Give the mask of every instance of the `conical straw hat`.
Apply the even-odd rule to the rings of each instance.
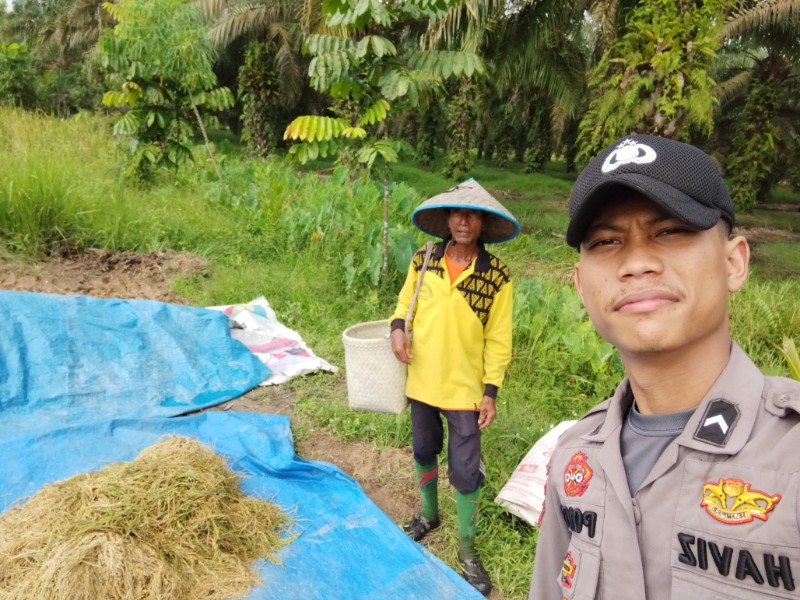
[[[436,237],[444,238],[450,235],[448,224],[448,208],[469,208],[483,211],[483,225],[480,238],[484,243],[497,243],[511,240],[519,234],[521,226],[514,216],[476,181],[472,177],[464,182],[423,202],[412,214],[412,221],[422,231]]]

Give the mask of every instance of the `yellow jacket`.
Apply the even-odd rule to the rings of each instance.
[[[512,339],[512,284],[508,267],[482,247],[478,255],[451,286],[444,255],[446,242],[435,244],[416,303],[411,350],[412,361],[408,368],[406,391],[408,397],[440,408],[452,410],[477,410],[487,390],[492,397],[502,384],[507,366],[511,359]],[[425,246],[414,254],[391,321],[406,318],[425,255]]]

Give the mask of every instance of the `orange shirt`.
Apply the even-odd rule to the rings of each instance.
[[[445,258],[448,272],[450,277],[450,281],[451,285],[456,281],[461,274],[469,265],[459,265],[451,259],[449,255],[445,251]]]

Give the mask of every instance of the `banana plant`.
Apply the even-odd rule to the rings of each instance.
[[[286,129],[283,138],[299,142],[290,149],[289,156],[302,163],[321,157],[334,156],[341,162],[352,160],[372,171],[378,162],[383,170],[384,205],[382,281],[385,281],[388,265],[389,164],[396,162],[400,153],[411,148],[407,143],[388,137],[385,124],[391,115],[421,108],[440,89],[445,79],[482,75],[485,71],[482,60],[474,53],[449,50],[424,50],[419,43],[402,42],[407,39],[420,39],[423,31],[445,17],[452,6],[461,0],[410,0],[398,3],[388,3],[377,0],[325,0],[323,10],[329,33],[307,36],[303,51],[312,56],[308,73],[312,87],[330,96],[333,101],[333,115],[312,115],[296,117]]]

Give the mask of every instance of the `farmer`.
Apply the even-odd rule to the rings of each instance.
[[[721,598],[785,598],[800,595],[800,502],[800,382],[764,375],[730,336],[728,296],[742,287],[748,275],[749,247],[744,237],[731,235],[735,213],[724,182],[713,161],[699,149],[677,141],[646,135],[628,135],[602,151],[579,175],[570,198],[567,243],[580,251],[573,279],[596,331],[617,348],[627,374],[611,398],[593,408],[560,438],[551,459],[529,598],[535,600],[579,599],[650,600]]]
[[[491,589],[491,582],[475,549],[476,529],[481,486],[485,476],[481,453],[481,432],[492,424],[496,415],[496,396],[511,357],[512,329],[512,285],[508,267],[485,249],[484,244],[507,241],[519,235],[520,225],[507,210],[472,178],[422,203],[413,213],[412,220],[419,229],[442,240],[434,245],[417,295],[412,340],[404,332],[404,320],[411,305],[426,255],[426,247],[415,252],[391,322],[392,349],[398,360],[408,364],[406,391],[410,404],[414,460],[423,509],[404,526],[404,531],[416,542],[440,525],[438,506],[438,456],[443,449],[444,432],[442,418],[448,423],[448,478],[455,489],[459,531],[459,558],[465,579],[485,596]]]

